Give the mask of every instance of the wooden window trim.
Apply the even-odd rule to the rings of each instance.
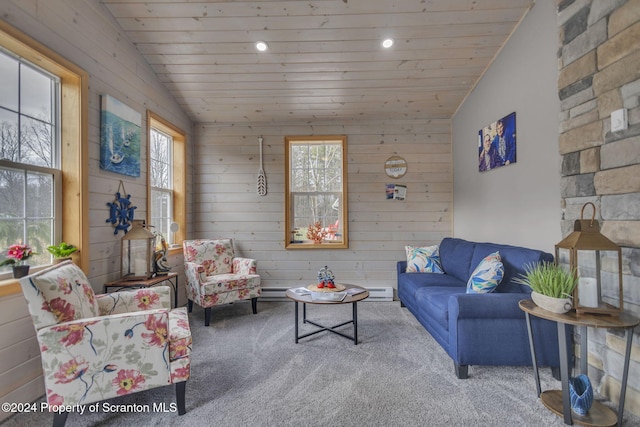
[[[62,240],[78,247],[79,251],[73,254],[73,260],[84,272],[88,271],[89,259],[88,170],[88,110],[89,77],[88,73],[20,31],[0,20],[0,45],[29,61],[52,73],[60,78],[61,116],[61,139],[60,143],[61,157],[60,167],[62,172],[63,189],[62,196]],[[0,297],[22,292],[19,283],[14,279],[0,281]]]
[[[285,136],[285,143],[285,239],[284,243],[285,249],[349,249],[348,215],[348,192],[347,179],[348,175],[347,164],[347,137],[344,135],[318,135],[316,136]],[[321,141],[340,141],[342,152],[342,197],[343,203],[341,208],[342,212],[342,243],[323,242],[318,244],[310,243],[293,243],[291,237],[291,232],[293,219],[291,212],[292,207],[291,202],[291,188],[290,178],[291,170],[290,145],[298,141],[306,142]]]
[[[185,132],[151,111],[147,111],[147,139],[149,137],[152,126],[169,135],[173,138],[173,220],[179,224],[179,229],[175,235],[174,246],[169,249],[169,254],[182,253],[182,242],[187,236],[186,207],[186,134]],[[150,222],[151,208],[151,186],[148,181],[147,190],[147,221]],[[147,177],[150,177],[150,172],[151,162],[147,161]],[[147,159],[150,159],[150,144],[147,144]]]

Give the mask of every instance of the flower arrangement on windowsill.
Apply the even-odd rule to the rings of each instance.
[[[18,244],[10,245],[6,252],[6,259],[0,262],[0,266],[11,265],[13,266],[13,270],[14,278],[22,277],[27,275],[29,270],[29,265],[24,264],[31,256],[36,254],[28,245]]]
[[[316,221],[314,224],[310,224],[308,228],[307,234],[307,238],[311,240],[316,244],[321,243],[328,235],[327,230],[323,228],[320,221]]]

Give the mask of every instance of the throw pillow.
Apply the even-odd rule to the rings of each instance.
[[[475,269],[467,283],[467,293],[489,293],[494,291],[502,279],[504,274],[504,268],[498,251],[489,255],[482,260]]]
[[[405,246],[405,248],[407,259],[407,265],[406,272],[409,273],[418,272],[443,273],[443,271],[440,263],[439,250],[439,245],[433,245],[435,246],[422,247]]]

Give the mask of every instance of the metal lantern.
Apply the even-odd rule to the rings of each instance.
[[[573,295],[574,308],[578,314],[586,313],[603,314],[618,316],[623,310],[622,256],[620,247],[600,233],[599,223],[595,219],[595,205],[589,202],[582,207],[580,219],[574,222],[574,231],[555,246],[556,263],[561,259],[566,259],[566,252],[568,251],[569,268],[578,276],[578,282]],[[617,286],[618,302],[616,306],[603,301],[602,292],[603,287],[610,290],[612,294]],[[582,219],[586,205],[591,205],[593,212],[591,220]],[[604,263],[606,271],[601,270]],[[617,264],[617,275],[614,271]]]
[[[145,280],[154,276],[154,256],[156,236],[152,232],[148,230],[144,220],[133,220],[131,229],[122,237],[121,244],[121,275],[123,280]]]

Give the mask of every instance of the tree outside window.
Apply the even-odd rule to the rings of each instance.
[[[286,137],[286,221],[287,227],[286,248],[344,248],[348,247],[345,161],[346,157],[346,137],[314,136],[310,137]]]
[[[168,244],[178,251],[186,235],[186,140],[185,133],[152,112],[147,113],[149,146],[148,151],[148,184],[149,188],[148,201],[148,223],[155,227],[155,231],[160,232]]]
[[[60,234],[60,225],[56,218],[56,209],[60,204],[59,139],[59,100],[60,82],[58,78],[13,55],[0,51],[0,243],[2,251],[12,244],[19,243],[30,245],[36,254],[29,259],[29,264],[35,266],[50,263],[51,259],[46,249]]]
[[[151,223],[159,233],[160,231],[170,245],[173,243],[170,229],[170,225],[173,220],[173,211],[172,146],[173,144],[172,137],[152,127],[150,135],[150,172],[151,194]]]

